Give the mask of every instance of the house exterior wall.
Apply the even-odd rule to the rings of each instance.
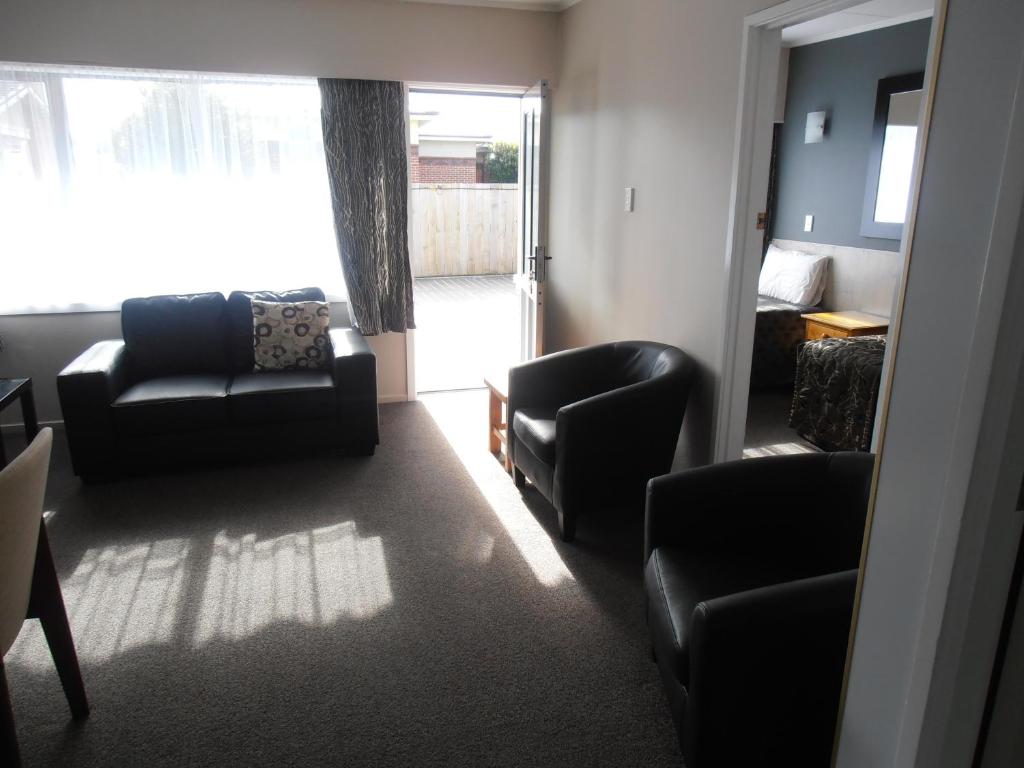
[[[469,139],[463,140],[437,140],[420,136],[418,145],[421,157],[466,158],[476,159],[478,140]]]
[[[470,184],[477,183],[478,179],[477,165],[475,158],[457,158],[419,157],[417,165],[417,174],[412,178],[412,182],[433,183],[463,183]]]
[[[419,181],[419,165],[420,161],[419,152],[419,148],[415,143],[409,147],[409,174],[410,184]]]
[[[410,183],[446,184],[453,183],[471,184],[481,182],[482,169],[478,167],[476,153],[471,157],[451,157],[429,156],[422,154],[422,145],[413,145],[409,147],[410,161]]]

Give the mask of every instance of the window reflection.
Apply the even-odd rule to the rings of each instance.
[[[921,96],[921,90],[891,94],[888,115],[885,129],[874,217],[875,222],[901,224],[905,222],[910,190],[917,133],[917,125]]]

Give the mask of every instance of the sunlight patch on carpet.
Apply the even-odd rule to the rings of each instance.
[[[186,583],[190,541],[181,537],[146,543],[106,546],[87,550],[73,573],[61,581],[62,591],[79,659],[83,663],[101,663],[115,656],[146,645],[170,642],[178,625],[182,593]],[[10,663],[53,668],[38,621],[28,621],[7,658]]]
[[[553,587],[575,580],[550,537],[523,500],[511,477],[487,450],[487,400],[485,394],[480,393],[480,397],[472,397],[472,393],[440,393],[420,397],[422,402],[511,539],[513,543],[539,582],[546,586]]]
[[[771,456],[800,454],[817,452],[815,448],[801,443],[793,442],[788,442],[747,448],[743,449],[743,458],[754,458]]]
[[[364,619],[374,616],[393,603],[381,537],[359,537],[354,521],[331,526],[260,540],[253,534],[238,537],[222,532],[216,536],[195,628],[194,641],[198,647],[217,639],[239,640],[252,635],[268,625],[281,622],[325,626],[345,617]]]

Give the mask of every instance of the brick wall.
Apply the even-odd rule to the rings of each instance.
[[[419,157],[418,147],[412,146],[410,150],[410,182],[415,183],[475,183],[479,181],[478,177],[477,164],[475,158],[457,158]]]

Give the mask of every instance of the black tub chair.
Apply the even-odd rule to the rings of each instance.
[[[603,344],[551,354],[511,368],[509,376],[508,419],[508,446],[517,486],[522,488],[527,477],[557,511],[561,538],[569,542],[574,538],[577,518],[584,510],[599,507],[627,507],[641,514],[647,480],[670,470],[695,369],[692,359],[678,348],[654,342],[628,341]]]
[[[647,615],[654,652],[688,768],[752,765],[827,766],[830,761],[874,459],[866,453],[819,453],[735,461],[655,478],[648,485],[645,537]]]

